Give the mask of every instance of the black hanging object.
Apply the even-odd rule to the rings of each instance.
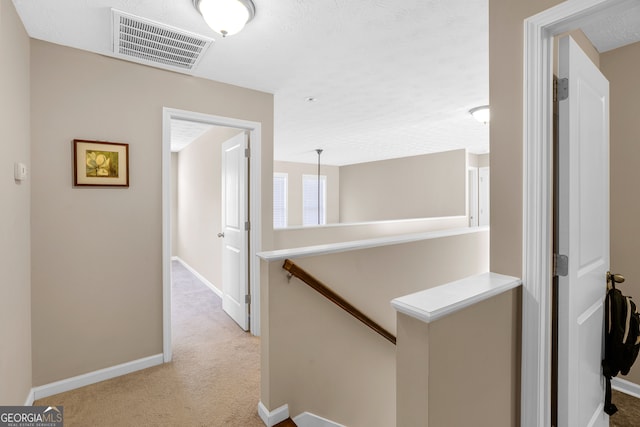
[[[627,375],[638,355],[640,348],[640,316],[637,311],[635,303],[627,296],[623,295],[615,285],[624,281],[623,276],[607,273],[607,282],[611,284],[605,299],[605,356],[602,362],[603,374],[606,380],[604,410],[609,416],[614,414],[619,410],[611,401],[611,378],[620,374]]]

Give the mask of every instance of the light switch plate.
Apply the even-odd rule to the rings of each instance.
[[[26,179],[27,175],[27,168],[25,164],[16,162],[15,164],[14,162],[14,176],[15,180],[21,181]]]

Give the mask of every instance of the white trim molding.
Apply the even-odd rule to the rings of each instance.
[[[529,18],[524,21],[523,112],[523,154],[523,268],[521,418],[521,427],[545,427],[550,425],[551,391],[551,305],[552,221],[553,196],[552,187],[553,160],[552,155],[553,110],[552,99],[553,65],[553,36],[579,27],[593,18],[595,14],[613,7],[625,7],[632,0],[569,0]]]
[[[489,227],[468,227],[430,231],[418,233],[393,235],[368,239],[324,244],[310,246],[259,252],[256,255],[263,260],[271,262],[284,260],[288,258],[295,258],[324,255],[349,251],[366,249],[399,244],[408,243],[432,239],[485,232],[489,232]]]
[[[33,389],[30,389],[28,395],[23,406],[33,406],[34,400],[34,393]]]
[[[88,373],[33,388],[31,395],[31,404],[35,400],[72,390],[85,386],[114,378],[147,368],[162,364],[163,362],[163,354],[159,354],[128,362]]]
[[[250,330],[253,335],[260,336],[260,285],[259,260],[255,254],[261,251],[262,243],[262,208],[261,199],[262,181],[261,177],[262,163],[262,144],[261,140],[262,130],[261,123],[171,108],[163,107],[162,178],[162,266],[163,288],[163,353],[165,362],[171,361],[172,356],[171,333],[171,201],[171,135],[170,124],[172,119],[180,119],[245,130],[249,132],[249,144],[251,156],[255,160],[249,162],[249,218],[251,226],[249,237],[249,275],[251,302],[251,311]]]
[[[426,323],[430,323],[473,305],[520,286],[522,281],[518,278],[490,272],[478,275],[466,277],[462,279],[393,299],[391,303],[395,310]]]
[[[346,427],[346,426],[316,415],[308,412],[305,412],[300,414],[293,418],[294,423],[299,427]]]
[[[281,406],[272,411],[269,411],[264,404],[260,401],[258,405],[258,413],[260,417],[264,423],[267,427],[272,427],[277,424],[289,418],[289,409],[287,404]]]
[[[620,378],[612,378],[611,382],[612,388],[616,390],[631,396],[638,398],[640,398],[640,385],[634,383],[624,379]]]
[[[180,263],[183,267],[189,271],[199,280],[204,284],[219,297],[222,299],[223,295],[222,291],[219,289],[208,280],[192,267],[179,257],[176,256],[172,257],[172,261],[176,261]]]

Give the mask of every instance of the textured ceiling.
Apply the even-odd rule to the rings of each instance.
[[[201,136],[213,127],[212,125],[204,123],[192,121],[188,121],[176,119],[171,119],[171,151],[177,152],[181,150]]]
[[[612,8],[608,11],[602,14],[595,20],[584,25],[582,29],[587,36],[599,52],[602,53],[640,40],[640,2],[636,1],[633,5],[622,5],[622,7]]]
[[[31,37],[111,56],[111,7],[216,40],[191,75],[273,93],[275,101],[274,159],[314,163],[316,158],[315,148],[323,148],[323,162],[340,165],[434,152],[465,147],[475,154],[489,151],[489,127],[476,122],[467,112],[471,108],[488,103],[488,0],[255,0],[256,16],[241,33],[223,39],[208,28],[190,0],[13,0]],[[316,102],[306,102],[307,97],[314,97]]]

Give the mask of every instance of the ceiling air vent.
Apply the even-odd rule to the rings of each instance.
[[[182,71],[194,69],[208,48],[212,44],[213,40],[190,32],[172,27],[116,10],[112,8],[113,22],[113,50],[116,56],[132,61],[154,66],[158,66]]]

